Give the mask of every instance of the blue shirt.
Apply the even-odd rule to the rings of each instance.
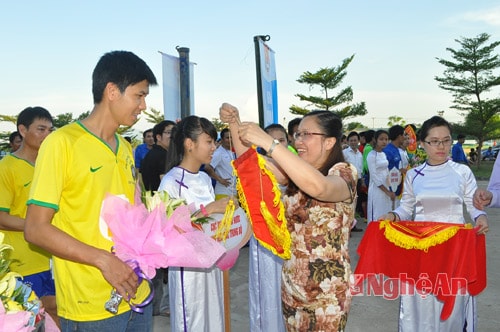
[[[454,162],[466,164],[468,165],[468,161],[465,154],[461,143],[457,142],[452,148],[452,159]]]
[[[135,167],[140,169],[141,165],[141,162],[149,151],[151,150],[148,148],[146,143],[142,143],[144,144],[141,144],[136,147],[134,156],[135,162]]]

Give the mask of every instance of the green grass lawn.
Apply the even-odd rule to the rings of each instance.
[[[477,180],[489,180],[494,163],[494,161],[481,161],[481,165],[480,166],[474,165],[471,166],[471,170],[472,170]]]

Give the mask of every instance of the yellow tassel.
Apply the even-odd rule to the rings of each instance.
[[[283,203],[281,201],[281,193],[278,186],[277,181],[273,173],[268,170],[265,165],[265,160],[261,155],[257,155],[258,164],[261,172],[268,176],[273,184],[273,194],[274,192],[273,203],[274,206],[279,206],[279,210],[276,217],[277,217],[278,221],[276,221],[268,209],[264,202],[261,202],[261,206],[260,210],[262,215],[265,220],[271,234],[273,241],[283,250],[279,252],[275,247],[270,244],[265,242],[258,238],[256,238],[262,246],[283,259],[290,259],[291,255],[290,246],[291,248],[291,238],[287,226],[287,221],[285,217],[285,212]],[[239,178],[237,176],[236,187],[240,205],[245,211],[249,220],[251,225],[254,223],[251,216],[245,194]],[[234,160],[233,163],[233,170],[235,175],[238,176],[236,168],[234,166]],[[281,222],[281,226],[278,228],[278,222]],[[273,220],[270,222],[267,220]]]
[[[225,242],[229,233],[231,227],[235,209],[235,205],[233,199],[230,199],[227,206],[226,207],[224,215],[219,224],[215,233],[215,238],[216,240]]]
[[[407,249],[418,249],[427,252],[430,247],[444,243],[457,234],[458,230],[462,228],[470,229],[472,225],[470,223],[463,226],[450,226],[429,236],[421,237],[415,237],[404,233],[395,228],[391,222],[386,220],[380,222],[379,229],[385,228],[384,234],[387,240],[399,247]]]
[[[279,223],[269,211],[265,202],[261,200],[260,205],[260,210],[263,217],[270,232],[271,237],[280,250],[277,250],[285,260],[290,258],[290,252],[285,250],[285,249],[290,247],[290,237],[286,228],[286,223],[281,222],[281,226],[277,224]]]

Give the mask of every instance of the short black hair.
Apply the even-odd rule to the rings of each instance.
[[[375,131],[371,129],[368,130],[364,132],[363,131],[365,138],[365,139],[367,143],[371,143],[373,141],[375,133]]]
[[[148,128],[150,129],[145,130],[142,135],[143,137],[143,139],[145,139],[147,134],[151,132],[152,134],[153,132],[153,128]]]
[[[300,123],[302,119],[303,118],[298,117],[293,119],[288,123],[287,127],[288,131],[288,135],[292,135],[294,127],[298,126]]]
[[[285,128],[280,124],[273,123],[265,127],[264,130],[267,133],[272,130],[277,130],[282,131],[287,137],[287,132]]]
[[[12,132],[9,136],[9,142],[12,144],[14,141],[16,137],[20,137],[22,140],[22,138],[21,134],[17,131]]]
[[[33,107],[28,107],[23,110],[19,114],[17,118],[17,128],[21,125],[25,126],[27,128],[37,119],[43,119],[53,123],[53,119],[51,115],[48,110],[44,108],[39,106]]]
[[[355,131],[351,131],[347,136],[347,140],[349,140],[349,138],[355,136],[359,139],[360,139],[360,134],[359,134]]]
[[[162,135],[166,127],[170,126],[170,125],[174,126],[177,124],[173,121],[169,120],[164,120],[154,126],[152,131],[155,143],[157,143],[157,135]]]
[[[222,129],[220,133],[220,139],[223,139],[225,134],[225,133],[230,131],[228,127],[226,127]]]
[[[390,127],[388,132],[389,134],[389,138],[391,141],[397,139],[400,135],[404,135],[404,127],[403,127],[400,125],[395,125],[391,127]]]
[[[103,55],[98,62],[92,74],[92,88],[94,104],[101,103],[105,87],[109,83],[114,83],[120,90],[123,94],[127,87],[138,83],[145,80],[151,85],[157,85],[157,81],[155,76],[147,64],[140,58],[132,52],[124,51],[112,51]]]

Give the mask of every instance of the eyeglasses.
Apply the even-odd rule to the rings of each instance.
[[[307,139],[312,136],[310,135],[326,136],[326,134],[321,133],[309,132],[306,131],[302,132],[295,132],[293,135],[294,139],[297,140],[301,139],[303,140]]]
[[[450,139],[447,139],[443,140],[439,140],[423,141],[431,146],[432,146],[436,147],[442,144],[445,147],[451,146],[452,142],[452,140]]]

